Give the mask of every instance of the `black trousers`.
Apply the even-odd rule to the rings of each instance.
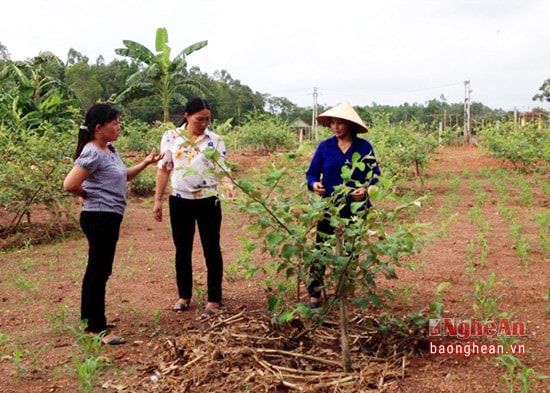
[[[222,295],[223,262],[220,245],[220,233],[222,218],[221,204],[217,197],[211,197],[191,200],[169,196],[170,218],[173,240],[176,249],[175,264],[177,285],[179,297],[185,299],[190,299],[192,295],[193,284],[192,259],[193,243],[196,224],[198,227],[207,269],[207,301],[221,303]]]
[[[310,265],[310,282],[308,286],[308,290],[310,297],[320,298],[321,294],[320,287],[322,287],[324,283],[324,277],[326,269],[326,265],[320,265],[314,262]],[[334,235],[335,228],[330,225],[330,221],[326,220],[322,220],[318,222],[317,227],[316,243],[320,244],[326,240],[321,235],[321,233],[328,235]]]
[[[81,319],[87,321],[87,329],[91,332],[100,332],[106,329],[107,325],[105,313],[105,302],[106,284],[108,279],[112,272],[112,268],[121,224],[123,216],[116,213],[83,211],[80,216],[80,225],[88,240],[89,249],[88,256],[88,262],[82,285],[81,312]]]
[[[310,297],[319,298],[321,297],[321,292],[320,288],[324,285],[324,278],[326,270],[326,266],[314,262],[310,266],[310,281],[308,286],[308,290]],[[318,222],[317,226],[316,243],[318,245],[326,241],[326,237],[320,234],[333,235],[335,231],[334,227],[330,225],[330,220],[327,218]],[[343,218],[351,218],[352,214],[349,205],[345,205],[340,212],[340,216]]]

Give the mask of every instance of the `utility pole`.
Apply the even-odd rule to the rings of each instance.
[[[464,113],[464,145],[471,145],[471,109],[470,94],[473,90],[470,90],[470,81],[464,81],[465,89]]]
[[[318,111],[317,104],[317,97],[318,99],[317,87],[314,87],[313,92],[313,103],[312,116],[312,120],[311,124],[314,141],[316,142],[318,141],[317,128],[317,109]]]
[[[446,119],[447,115],[446,106],[446,97],[442,93],[440,97],[442,103],[443,111],[443,117],[442,122],[439,123],[439,132],[438,143],[442,145],[442,135],[445,129],[446,125]]]

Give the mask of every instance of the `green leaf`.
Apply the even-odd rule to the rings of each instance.
[[[447,287],[451,286],[451,283],[449,282],[441,282],[437,287],[437,292],[439,293],[446,289]]]
[[[293,257],[298,253],[298,249],[296,246],[289,244],[285,244],[282,249],[281,255],[284,259],[285,258],[289,259]]]
[[[168,42],[168,33],[166,28],[162,27],[157,29],[156,33],[155,48],[157,52],[165,52],[166,45]]]
[[[345,183],[351,180],[353,171],[352,170],[352,169],[345,165],[341,167],[341,175],[342,179]]]
[[[270,312],[274,312],[279,306],[280,302],[280,298],[277,296],[273,295],[269,297],[268,302],[268,309]]]
[[[266,237],[268,245],[271,247],[275,247],[279,246],[284,239],[284,237],[280,234],[275,232],[271,232]]]
[[[241,188],[243,192],[248,193],[250,193],[254,191],[255,189],[255,187],[253,183],[247,180],[238,180],[237,184],[239,188]]]
[[[441,312],[442,314],[444,308],[444,304],[439,302],[434,302],[430,303],[430,310],[437,315],[441,315]]]
[[[357,298],[352,300],[355,306],[361,309],[365,309],[368,308],[368,303],[366,299],[364,298]]]
[[[204,40],[195,43],[189,46],[179,53],[177,57],[190,55],[191,54],[196,51],[199,50],[208,45],[208,40]]]
[[[375,294],[371,293],[367,295],[370,301],[375,307],[379,307],[381,305],[381,301],[379,297]]]
[[[279,314],[278,319],[277,317],[278,322],[282,324],[291,321],[294,317],[294,312],[289,310],[285,310]]]

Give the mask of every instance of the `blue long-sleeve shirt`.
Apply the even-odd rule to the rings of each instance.
[[[380,175],[380,170],[377,163],[372,145],[367,140],[354,136],[350,147],[344,154],[338,146],[336,137],[330,138],[320,143],[313,157],[306,175],[309,190],[313,190],[313,183],[317,182],[321,182],[325,188],[325,192],[322,197],[330,197],[334,191],[334,187],[343,184],[343,180],[341,176],[341,168],[345,165],[351,167],[352,157],[355,152],[359,153],[366,163],[365,170],[361,172],[357,167],[352,175],[352,179],[368,185],[375,184],[378,180],[375,175]]]

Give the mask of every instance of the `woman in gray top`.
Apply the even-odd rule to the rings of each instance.
[[[84,125],[80,127],[77,147],[74,155],[75,165],[65,178],[63,186],[65,190],[80,197],[83,205],[80,217],[80,225],[88,240],[89,247],[87,268],[83,279],[81,305],[81,319],[87,322],[87,332],[101,334],[103,342],[107,344],[120,344],[125,342],[123,338],[114,334],[108,334],[107,329],[114,326],[107,324],[105,313],[105,298],[106,284],[111,272],[121,223],[126,205],[126,182],[134,178],[149,165],[160,160],[163,155],[156,155],[154,150],[140,163],[130,168],[126,168],[111,142],[118,140],[121,128],[118,109],[108,104],[95,104],[87,111]]]

